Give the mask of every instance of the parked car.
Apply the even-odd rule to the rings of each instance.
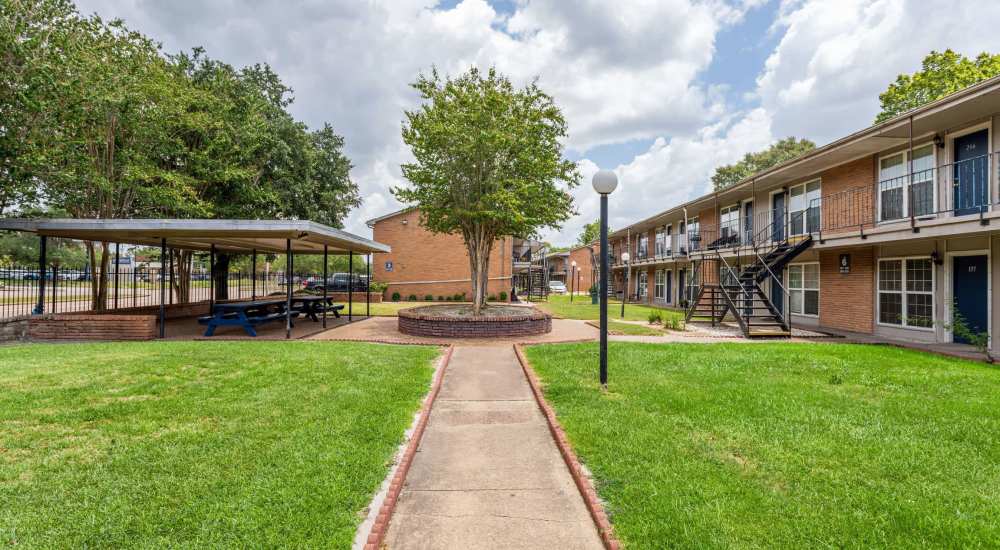
[[[304,289],[308,290],[321,292],[326,287],[329,292],[347,292],[349,285],[349,274],[345,273],[337,273],[327,279],[326,286],[321,278],[310,278],[303,283]],[[354,292],[364,292],[367,287],[367,277],[354,274],[352,287]]]
[[[564,294],[567,292],[567,288],[565,284],[561,281],[554,281],[549,281],[548,285],[550,293],[559,294]]]

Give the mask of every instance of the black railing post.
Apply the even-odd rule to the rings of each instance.
[[[252,251],[251,276],[252,290],[251,295],[251,299],[254,300],[256,299],[256,284],[257,262],[257,253],[255,248]]]
[[[36,315],[44,314],[45,289],[47,254],[47,236],[43,235],[40,238],[39,261],[39,286],[37,303],[32,313]]]
[[[161,247],[160,254],[161,266],[159,274],[160,289],[159,312],[159,336],[161,339],[165,337],[165,309],[166,305],[165,286],[166,279],[164,271],[166,267],[166,253],[166,239],[161,237]]]
[[[353,291],[353,251],[349,251],[348,295],[348,322],[352,322]]]
[[[324,329],[327,328],[327,313],[328,305],[327,301],[328,297],[328,245],[324,243],[323,260],[323,279],[322,277],[323,285],[323,319],[322,323]]]
[[[134,260],[136,258],[133,251],[132,272],[132,307],[137,307],[137,281],[138,273],[137,266]]]
[[[291,243],[290,239],[286,239],[286,272],[285,276],[286,282],[286,339],[290,339],[291,335],[291,327],[292,285],[291,274],[293,266]]]
[[[174,285],[174,271],[173,267],[174,259],[174,249],[171,247],[168,251],[169,278],[169,282],[168,286],[169,290],[169,302],[172,306],[173,303]]]

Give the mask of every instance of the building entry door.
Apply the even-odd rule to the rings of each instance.
[[[957,312],[961,315],[969,329],[974,332],[982,332],[988,330],[988,260],[986,255],[975,255],[973,256],[955,256],[953,267],[953,288],[954,306]],[[953,341],[963,343],[971,343],[965,338],[955,335]]]

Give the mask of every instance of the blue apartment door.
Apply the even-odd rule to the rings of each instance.
[[[986,255],[954,256],[953,273],[953,293],[956,309],[961,315],[970,329],[974,332],[980,332],[988,330],[988,264]],[[970,343],[965,339],[955,335],[954,342]]]
[[[779,193],[772,195],[772,240],[778,242],[785,240],[785,229],[784,225],[785,213],[785,198],[783,193]]]
[[[988,204],[989,185],[988,181],[989,167],[988,144],[988,130],[982,130],[977,132],[956,138],[954,142],[954,154],[955,158],[953,178],[953,194],[955,215],[961,215],[979,213],[981,209]]]
[[[744,234],[743,245],[749,245],[753,243],[754,231],[753,202],[748,202],[744,204],[744,210],[743,214],[744,220]]]

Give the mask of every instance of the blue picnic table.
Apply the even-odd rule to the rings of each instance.
[[[220,326],[240,326],[252,337],[257,337],[256,326],[267,323],[286,319],[287,298],[272,298],[249,301],[218,303],[214,305],[211,315],[200,317],[197,322],[207,326],[204,336],[214,336],[215,329]],[[315,322],[319,321],[319,314],[325,311],[331,311],[339,318],[339,311],[345,306],[332,304],[332,298],[308,296],[293,296],[290,318],[294,319],[303,314]]]

